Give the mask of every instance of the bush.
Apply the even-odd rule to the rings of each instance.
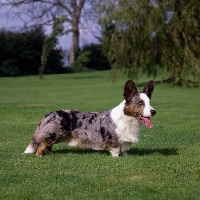
[[[107,70],[111,68],[109,63],[106,57],[102,55],[101,48],[102,46],[99,44],[89,44],[91,45],[86,45],[79,51],[77,60],[73,63],[73,66],[76,67],[83,69],[90,69],[103,70]]]
[[[4,29],[0,29],[0,76],[12,76],[27,75],[38,74],[38,70],[41,64],[41,59],[42,47],[45,37],[44,30],[40,27],[36,27],[36,28],[22,32],[17,32],[7,31]],[[52,50],[49,57],[45,71],[45,73],[60,73],[62,66],[61,59],[62,57],[60,51],[62,50]]]
[[[15,76],[19,74],[17,67],[15,67],[15,65],[16,61],[14,59],[13,61],[11,60],[7,61],[5,61],[3,62],[1,67],[0,68],[0,76]]]

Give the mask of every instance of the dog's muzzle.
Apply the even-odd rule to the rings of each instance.
[[[156,110],[152,110],[150,111],[152,116],[154,116],[156,114]]]

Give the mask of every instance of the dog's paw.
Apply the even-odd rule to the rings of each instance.
[[[120,151],[119,147],[117,148],[111,148],[109,151],[113,157],[119,157],[119,153]]]

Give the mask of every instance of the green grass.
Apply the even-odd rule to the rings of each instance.
[[[28,144],[37,125],[43,116],[50,111],[58,110],[64,108],[88,111],[100,111],[113,108],[122,101],[123,87],[127,77],[123,77],[114,84],[110,81],[108,72],[92,72],[62,75],[45,75],[43,81],[34,76],[11,78],[0,78],[0,199],[4,200],[9,199],[72,199],[76,200],[83,199],[108,199],[119,200],[123,199],[146,200],[164,199],[199,200],[200,196],[200,123],[199,119],[200,105],[200,95],[199,88],[188,88],[172,87],[167,84],[156,84],[152,100],[152,105],[158,112],[153,119],[154,127],[151,131],[144,127],[141,135],[141,141],[137,144],[133,144],[127,157],[113,158],[106,152],[101,152],[76,148],[70,148],[63,144],[54,145],[52,154],[39,158],[34,155],[26,155],[22,154]],[[149,78],[143,76],[136,82],[140,91]]]

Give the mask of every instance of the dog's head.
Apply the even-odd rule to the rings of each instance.
[[[152,128],[153,126],[152,122],[150,118],[156,114],[156,111],[151,107],[150,102],[151,97],[154,89],[154,81],[152,80],[149,81],[144,88],[142,92],[138,92],[134,82],[132,80],[128,80],[125,84],[124,89],[124,94],[123,94],[125,101],[124,114],[128,116],[135,117],[140,121],[145,124],[148,128]]]

